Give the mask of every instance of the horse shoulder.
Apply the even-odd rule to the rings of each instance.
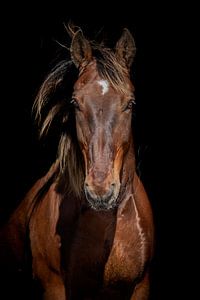
[[[44,286],[49,277],[51,270],[56,274],[60,275],[60,248],[61,244],[59,235],[56,232],[56,227],[59,216],[59,210],[61,199],[60,195],[56,191],[56,183],[53,183],[50,187],[48,191],[35,209],[32,216],[30,220],[29,228],[30,232],[30,242],[32,257],[32,264],[33,274],[42,281]]]
[[[45,176],[36,181],[36,182],[28,192],[20,204],[17,208],[12,214],[7,222],[2,229],[0,234],[2,243],[7,251],[4,256],[12,256],[14,260],[18,261],[20,264],[23,260],[27,231],[27,227],[31,214],[37,194],[49,179],[53,175],[57,168],[57,162],[55,162],[48,171]]]
[[[129,193],[119,206],[117,214],[117,218],[116,229],[112,248],[105,267],[104,275],[104,279],[107,284],[111,282],[112,283],[119,281],[123,281],[132,282],[141,276],[147,263],[151,258],[152,254],[153,228],[152,214],[149,201],[143,185],[136,174],[133,183],[133,193]]]

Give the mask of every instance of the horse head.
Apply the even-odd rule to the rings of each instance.
[[[93,209],[109,209],[116,206],[121,184],[121,175],[124,158],[130,147],[132,139],[131,125],[132,115],[132,109],[134,101],[134,88],[130,78],[129,72],[135,53],[135,44],[133,38],[128,30],[124,29],[123,33],[116,45],[115,51],[98,46],[92,45],[83,35],[80,29],[74,34],[71,45],[71,56],[74,63],[79,71],[79,77],[75,84],[71,101],[74,106],[75,112],[76,128],[78,141],[84,158],[85,168],[85,175],[84,188],[86,197]]]

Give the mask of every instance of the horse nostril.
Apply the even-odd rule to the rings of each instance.
[[[90,196],[91,197],[95,197],[95,194],[91,186],[86,182],[85,181],[84,187],[86,194]]]
[[[114,183],[112,183],[111,186],[113,188],[117,185]]]

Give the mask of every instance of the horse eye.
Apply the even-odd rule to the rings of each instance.
[[[126,107],[126,111],[127,109],[131,109],[133,106],[133,105],[137,104],[135,103],[135,99],[131,99],[128,103]]]
[[[76,109],[80,109],[79,105],[76,99],[75,98],[71,98],[73,99],[69,102],[72,104],[73,104],[73,105]]]

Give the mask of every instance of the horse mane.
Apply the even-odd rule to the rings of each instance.
[[[79,147],[76,135],[74,110],[71,104],[71,97],[73,90],[73,86],[78,77],[78,71],[72,61],[62,60],[51,70],[42,84],[35,99],[33,106],[33,111],[35,114],[35,119],[39,126],[39,136],[42,137],[47,135],[53,124],[57,123],[57,128],[61,129],[57,154],[57,158],[59,162],[59,168],[57,178],[57,186],[59,192],[71,192],[79,197],[83,193],[84,173],[84,163],[81,151]],[[104,47],[103,44],[97,44],[91,41],[90,43],[93,51],[93,56],[96,60],[97,64],[97,70],[100,76],[111,84],[114,89],[122,93],[126,93],[126,88],[128,72],[127,68],[116,59],[114,51],[109,48]],[[76,33],[71,31],[72,36]]]

